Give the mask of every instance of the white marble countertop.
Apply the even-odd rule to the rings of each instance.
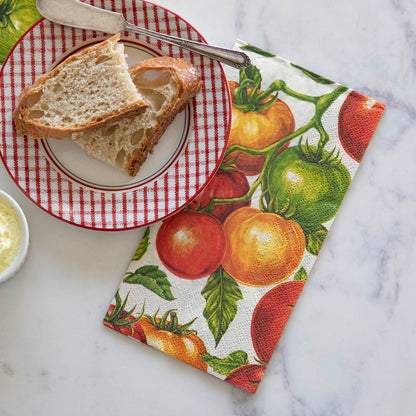
[[[256,395],[251,395],[143,345],[138,344],[104,327],[101,322],[143,231],[103,232],[84,230],[53,218],[29,201],[0,165],[0,187],[16,198],[27,215],[31,232],[30,254],[24,267],[12,280],[0,285],[0,415],[160,415],[303,415],[349,416],[354,415],[415,415],[412,399],[416,396],[416,320],[414,308],[416,257],[416,123],[416,3],[412,0],[356,0],[337,2],[332,0],[224,1],[159,0],[159,4],[177,13],[199,30],[210,43],[231,47],[235,39],[240,38],[385,103],[387,107],[380,125],[346,197],[282,339]]]

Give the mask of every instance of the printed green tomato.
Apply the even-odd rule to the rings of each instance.
[[[356,161],[360,162],[369,143],[374,133],[379,122],[385,107],[386,106],[354,91],[352,91],[348,96],[342,106],[339,115],[339,122],[338,126],[339,136],[342,144],[347,153]]]
[[[8,54],[16,43],[30,27],[42,17],[37,10],[35,0],[0,0],[0,64],[3,64]]]
[[[256,306],[253,314],[251,326],[251,335],[254,348],[259,359],[265,363],[269,362],[277,345],[299,296],[304,286],[304,281],[292,281],[285,282],[275,287],[264,295],[260,300]]]
[[[322,157],[316,162],[309,155],[316,153],[316,146],[309,146],[307,152],[304,146],[295,146],[287,149],[276,157],[269,170],[267,179],[263,185],[263,190],[267,192],[266,199],[269,205],[272,204],[273,211],[302,225],[309,226],[315,226],[326,222],[334,217],[351,182],[351,177],[346,167],[337,159],[332,159],[327,151],[323,150]]]
[[[222,225],[215,217],[205,213],[196,212],[189,210],[184,210],[164,221],[158,231],[156,238],[156,248],[160,259],[166,268],[179,277],[186,279],[197,279],[208,276],[212,273],[220,266],[225,250],[225,237]]]

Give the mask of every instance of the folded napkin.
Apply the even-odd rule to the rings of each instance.
[[[125,335],[166,353],[251,393],[255,393],[301,292],[336,214],[384,110],[384,105],[274,55],[238,40],[235,47],[250,54],[252,65],[244,70],[227,70],[233,105],[233,119],[227,151],[217,174],[189,206],[166,220],[147,227],[104,320],[105,325]]]

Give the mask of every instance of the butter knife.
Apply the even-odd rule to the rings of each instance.
[[[113,34],[125,31],[129,31],[161,40],[180,47],[197,53],[230,66],[240,69],[250,65],[250,58],[243,52],[223,48],[181,38],[157,32],[136,26],[126,21],[123,15],[119,13],[103,9],[83,3],[77,0],[36,0],[36,5],[42,16],[52,21],[63,25],[77,28],[94,30]]]

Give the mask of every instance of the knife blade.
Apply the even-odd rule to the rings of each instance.
[[[77,0],[36,0],[37,7],[42,16],[54,22],[67,26],[83,29],[88,29],[113,34],[125,31],[130,31],[161,40],[200,54],[212,59],[239,69],[250,65],[250,58],[243,52],[210,45],[173,36],[139,27],[127,22],[122,14],[93,6],[83,3]]]

